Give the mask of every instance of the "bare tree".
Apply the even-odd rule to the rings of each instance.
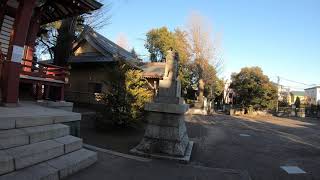
[[[222,58],[216,53],[217,47],[214,46],[219,44],[220,40],[215,44],[211,36],[212,32],[212,27],[204,17],[198,13],[193,12],[189,17],[187,24],[187,31],[189,35],[190,50],[192,55],[192,58],[197,67],[199,79],[198,80],[198,91],[199,95],[198,99],[202,107],[203,101],[204,92],[206,81],[208,81],[209,75],[211,76],[212,72],[212,68],[210,68],[210,65],[214,67],[214,71],[217,71],[222,65]]]
[[[129,50],[129,45],[127,36],[123,33],[119,33],[117,36],[116,40],[116,44],[123,48],[127,50]]]
[[[82,15],[80,16],[83,18],[84,22],[84,24],[89,26],[94,29],[100,29],[110,24],[111,14],[109,13],[111,9],[112,5],[111,3],[107,4],[104,4],[100,9],[96,10],[93,12]],[[103,4],[103,1],[101,0],[98,1]]]
[[[101,8],[92,12],[78,16],[69,18],[42,26],[40,32],[40,36],[37,40],[37,56],[39,57],[46,56],[50,55],[50,59],[54,59],[54,63],[62,66],[66,64],[66,60],[68,59],[72,52],[72,44],[83,29],[85,25],[87,25],[95,29],[101,28],[109,24],[111,16],[109,12],[110,12],[111,4],[105,4]]]

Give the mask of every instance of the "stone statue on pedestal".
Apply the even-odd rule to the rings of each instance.
[[[159,83],[159,91],[158,95],[153,102],[146,104],[145,109],[147,112],[146,118],[148,122],[144,136],[140,143],[134,148],[130,152],[135,154],[152,157],[170,159],[188,162],[190,160],[193,142],[189,140],[185,123],[185,112],[188,110],[189,106],[183,102],[183,98],[181,98],[181,85],[178,76],[178,66],[179,58],[178,53],[174,53],[171,51],[167,51],[165,71],[163,79]]]

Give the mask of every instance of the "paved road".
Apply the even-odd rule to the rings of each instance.
[[[244,118],[234,117],[223,115],[214,115],[212,116],[194,116],[188,120],[188,131],[190,138],[194,140],[197,145],[193,151],[192,164],[196,164],[208,167],[238,169],[248,171],[253,180],[274,180],[299,179],[303,180],[312,179],[320,179],[320,120],[311,120],[305,121],[282,118],[266,117],[252,118],[248,117]],[[289,175],[279,167],[284,165],[291,165],[298,166],[308,173],[305,174],[295,175]]]
[[[320,180],[320,120],[303,120],[269,117],[235,117],[215,114],[217,115],[205,116],[198,115],[189,117],[187,121],[188,132],[189,136],[195,143],[190,165],[183,165],[176,163],[164,161],[154,160],[150,162],[142,162],[101,153],[99,155],[99,162],[95,165],[71,177],[70,179],[146,179],[213,179],[240,179],[244,176],[241,172],[248,172],[252,180]],[[286,165],[291,165],[301,167],[307,174],[289,175],[279,167]],[[95,145],[112,146],[112,144],[103,140],[104,134],[92,135],[91,133],[89,140],[98,137]],[[126,144],[137,144],[140,138],[132,138],[126,143],[125,138],[118,137],[122,140],[116,144],[123,147],[129,146]],[[234,169],[235,171],[225,170],[223,169]],[[138,132],[137,137],[142,136]],[[125,148],[119,148],[124,152]]]

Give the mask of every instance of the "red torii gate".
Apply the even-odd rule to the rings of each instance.
[[[56,86],[60,84],[61,88],[60,98],[63,99],[63,95],[65,78],[66,73],[64,68],[52,65],[49,65],[33,61],[33,57],[35,42],[40,25],[89,12],[100,8],[103,5],[93,0],[49,0],[45,1],[35,0],[0,0],[0,24],[1,32],[0,37],[3,36],[3,39],[0,38],[0,44],[5,44],[0,49],[0,68],[0,87],[2,90],[2,103],[7,104],[15,104],[18,102],[19,92],[19,81],[21,80],[37,84],[38,88],[43,85],[50,87],[50,85]],[[6,50],[2,55],[1,50]],[[33,66],[36,62],[37,66]],[[10,22],[10,18],[13,22]]]

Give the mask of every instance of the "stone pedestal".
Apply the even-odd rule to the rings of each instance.
[[[184,104],[174,104],[158,103],[154,102],[146,105],[145,110],[148,111],[146,117],[148,121],[144,137],[140,143],[130,152],[132,153],[149,157],[162,158],[167,159],[178,160],[183,162],[187,162],[190,160],[193,143],[189,141],[187,130],[185,124],[185,118],[184,114],[188,109],[188,105]]]
[[[174,160],[185,162],[189,162],[193,145],[193,142],[189,140],[185,123],[185,114],[188,110],[189,106],[185,104],[181,96],[181,85],[175,74],[177,69],[171,67],[167,67],[167,64],[175,65],[171,58],[170,60],[167,56],[165,78],[159,82],[159,91],[158,96],[155,98],[154,102],[146,104],[145,109],[147,112],[146,118],[148,122],[144,136],[140,143],[129,152],[139,155],[150,157]],[[174,69],[176,71],[170,74],[170,70]]]
[[[184,104],[183,100],[180,96],[180,82],[176,80],[172,81],[168,80],[161,80],[160,83],[159,95],[154,102],[146,104],[145,109],[147,113],[146,117],[148,122],[144,136],[140,143],[133,149],[129,152],[139,155],[150,157],[166,159],[176,160],[184,162],[189,162],[193,145],[193,142],[189,141],[189,139],[185,123],[185,118],[184,114],[188,111],[189,107],[187,104]],[[171,84],[171,86],[160,86],[163,85]]]

